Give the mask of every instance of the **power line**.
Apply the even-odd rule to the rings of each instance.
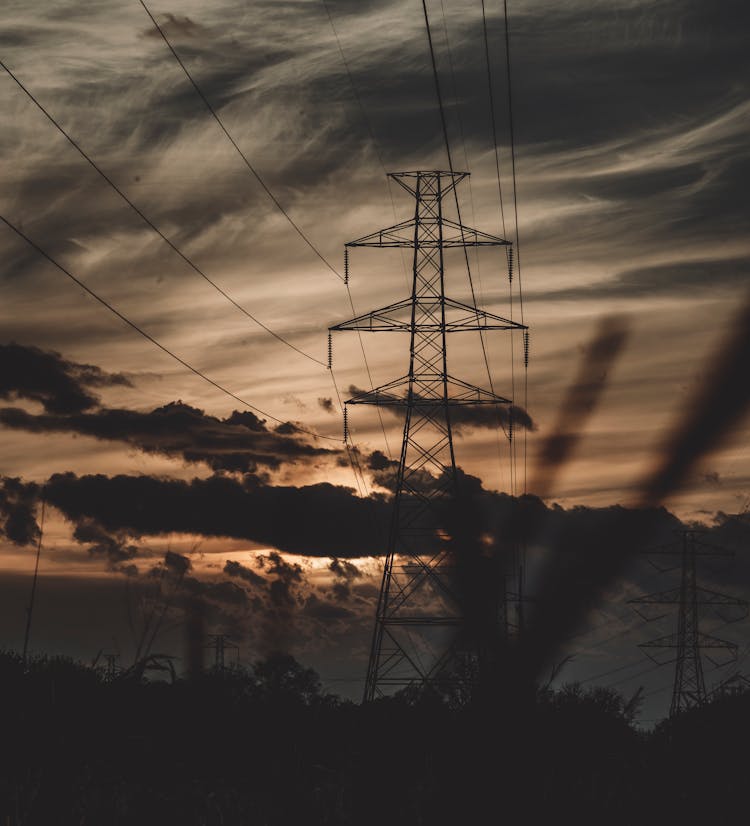
[[[357,448],[349,443],[348,435],[345,433],[344,443],[346,448],[348,459],[354,476],[358,491],[361,497],[364,488],[364,498],[369,504],[368,510],[371,527],[375,536],[381,533],[383,527],[375,512],[375,503],[370,494],[365,476],[360,462]],[[331,376],[335,392],[340,408],[345,416],[345,410],[333,370],[331,368]]]
[[[485,1],[481,0],[483,37],[487,75],[487,83],[495,165],[501,223],[502,237],[506,238],[506,226],[502,185],[502,178],[500,168],[500,159],[497,135],[496,119],[487,27]],[[511,393],[511,397],[515,400],[516,383],[515,376],[515,357],[514,336],[511,331],[510,341]],[[512,274],[509,261],[509,281],[508,285],[509,295],[509,318],[513,322],[513,297]],[[510,445],[511,485],[515,485],[515,445]]]
[[[578,681],[581,684],[585,684],[589,682],[593,682],[597,680],[602,679],[620,672],[640,665],[649,660],[646,656],[640,659],[630,663],[586,678]]]
[[[325,363],[305,352],[271,329],[239,304],[211,279],[170,240],[115,183],[65,130],[21,81],[1,60],[0,65],[66,139],[91,166],[141,218],[163,240],[198,274],[202,277],[233,305],[270,334],[289,347],[310,360],[324,367]],[[236,400],[275,421],[282,423],[282,420],[262,411],[219,385],[192,367],[133,324],[81,283],[88,292],[154,343],[182,364]],[[27,237],[19,233],[44,256],[72,278],[76,279]],[[362,491],[348,444],[347,451],[360,495]],[[303,432],[326,439],[335,440],[330,437],[299,427],[297,428]],[[365,496],[368,495],[361,467],[359,467],[359,473],[365,486]],[[17,231],[7,220],[3,218],[6,224]],[[334,377],[334,385],[338,394]],[[349,293],[350,304],[352,299]]]
[[[439,80],[434,47],[431,32],[427,7],[426,0],[422,0],[422,4],[430,54],[437,99],[443,134],[449,167],[450,172],[453,176],[453,166],[447,127],[441,90]]]
[[[516,166],[515,135],[513,113],[512,82],[510,44],[510,29],[508,19],[507,0],[503,0],[505,51],[506,51],[506,65],[508,96],[508,118],[511,158],[514,216],[516,263],[518,277],[519,305],[521,324],[524,324],[524,313],[519,228]],[[523,467],[524,471],[524,493],[526,492],[527,482],[527,433],[524,429]],[[524,408],[528,409],[528,360],[525,355],[524,380]]]
[[[96,163],[83,149],[79,144],[60,124],[10,69],[0,60],[0,65],[19,87],[84,159],[150,228],[189,266],[237,309],[272,336],[304,357],[324,367],[324,362],[307,353],[267,326],[236,301],[208,276],[159,229],[153,222],[117,185]]]
[[[455,174],[452,158],[442,95],[440,86],[435,53],[430,26],[426,0],[422,0],[422,4],[427,35],[436,94],[445,145],[449,168],[452,178]],[[480,329],[479,334],[483,357],[491,392],[494,394],[494,390],[484,338]],[[473,306],[477,309],[477,304],[469,262],[467,248],[463,246],[464,253]],[[461,228],[462,242],[464,238],[463,227],[457,190],[454,185],[453,190],[457,214],[458,223]],[[498,416],[498,422],[505,432],[505,430]]]
[[[470,172],[468,155],[461,113],[458,103],[458,90],[453,59],[450,44],[444,1],[440,0],[441,14],[452,84],[453,98],[453,103],[466,166],[466,172]],[[490,389],[494,391],[488,356],[486,352],[482,331],[480,329],[479,333],[483,351]],[[479,283],[479,292],[482,299],[482,288],[479,249],[475,247],[475,260]],[[476,309],[476,300],[474,296],[473,282],[468,259],[468,251],[464,248],[465,260],[472,296]],[[502,476],[502,451],[499,432],[495,429],[499,467]],[[469,176],[468,184],[470,204],[473,218],[475,217],[472,182]],[[513,460],[512,451],[509,450],[510,467],[509,471],[511,487],[513,483]],[[459,224],[462,224],[457,193],[454,191]],[[498,423],[500,429],[507,439],[508,435],[501,420],[498,415]],[[513,335],[511,334],[510,339],[512,348]],[[511,371],[513,368],[513,364],[511,359]],[[461,232],[463,238],[463,228]]]
[[[323,255],[291,217],[256,170],[227,129],[218,114],[181,59],[164,32],[143,0],[139,0],[152,22],[189,81],[226,137],[240,156],[246,166],[275,205],[282,213],[298,234],[315,254],[346,286],[350,304],[354,313],[351,293],[345,279]],[[362,341],[360,336],[360,341],[363,357],[371,387],[373,387],[369,366]],[[386,443],[386,449],[390,452],[384,426],[381,417],[380,421]]]
[[[497,137],[496,120],[491,69],[485,6],[484,0],[481,0],[483,35],[487,73],[488,92],[495,162],[497,180],[502,231],[505,238],[506,230],[501,177],[499,151]]]
[[[363,342],[361,331],[357,330],[357,334],[369,383],[371,390],[375,387],[372,377]],[[378,409],[377,413],[386,448],[389,458],[393,458],[387,437],[385,427],[380,409]],[[357,313],[354,305],[350,287],[347,282],[346,288],[350,306],[354,317],[356,317]]]
[[[340,57],[351,88],[352,94],[359,109],[371,140],[374,146],[381,167],[386,171],[381,149],[376,137],[374,131],[371,121],[367,114],[364,104],[358,91],[337,30],[328,4],[326,0],[322,0],[323,5],[332,31],[335,39]],[[391,195],[391,202],[393,206],[393,199]]]
[[[466,171],[470,173],[470,168],[460,107],[458,104],[458,88],[457,84],[454,64],[449,39],[449,35],[445,10],[444,0],[440,0],[441,16],[451,78],[451,83],[453,95],[452,107],[454,110],[465,163],[466,167]],[[473,194],[471,177],[467,180],[471,202],[473,210]]]
[[[227,138],[232,144],[249,170],[274,204],[302,239],[314,253],[336,277],[343,281],[344,279],[313,243],[300,227],[296,223],[282,205],[257,171],[250,162],[226,128],[218,114],[192,76],[149,9],[143,0],[139,0],[152,22],[195,90]]]
[[[42,248],[8,220],[0,214],[0,220],[40,254],[91,296],[130,327],[176,361],[196,375],[225,394],[246,407],[280,424],[285,424],[286,422],[266,412],[232,392],[193,366],[168,348],[105,300],[58,262]],[[300,426],[294,425],[297,430],[317,438],[339,442],[337,438],[318,433]]]
[[[347,456],[353,473],[358,493],[362,496],[363,489],[358,476],[348,439],[344,433],[344,444],[347,452]],[[343,414],[344,408],[335,375],[331,367],[330,372],[332,382],[339,407]],[[362,477],[362,482],[367,490],[364,477]],[[361,476],[361,468],[360,473]]]
[[[661,668],[662,664],[653,664],[653,665],[634,674],[624,678],[622,678],[605,686],[607,688],[611,688],[633,680],[639,677],[653,672]]]
[[[0,65],[30,99],[67,140],[90,165],[142,219],[163,240],[196,272],[210,284],[225,298],[244,314],[270,334],[289,347],[310,360],[324,367],[325,363],[305,352],[271,329],[239,304],[211,279],[168,238],[162,232],[127,196],[67,132],[11,70],[0,60]],[[139,328],[101,299],[63,268],[40,248],[3,218],[2,220],[56,266],[72,278],[93,296],[123,320],[167,353],[201,377],[239,402],[281,424],[282,420],[262,411],[224,388],[185,362]],[[349,446],[345,444],[359,494],[363,495]],[[314,436],[331,440],[335,439],[297,426],[297,429]],[[365,491],[365,497],[369,496],[362,469],[356,461]],[[337,397],[339,393],[332,373]],[[36,575],[33,583],[35,589]]]
[[[516,156],[515,149],[515,133],[513,115],[512,82],[510,48],[510,34],[507,9],[507,0],[503,0],[504,18],[504,31],[506,51],[506,67],[508,87],[508,123],[510,142],[513,192],[516,258],[516,265],[518,274],[521,323],[524,323],[523,300],[521,286],[521,265],[517,194]]]
[[[396,216],[396,208],[380,146],[360,95],[358,91],[327,1],[322,0],[325,11],[338,48],[339,55],[349,82],[352,94],[356,102],[377,155],[381,167],[386,176],[389,197],[395,220]],[[345,446],[357,487],[361,495],[363,486],[367,500],[371,502],[370,515],[371,524],[376,530],[380,527],[373,513],[373,505],[356,448],[349,445],[349,441],[345,433]],[[358,330],[358,337],[371,389],[374,388],[361,334]],[[391,452],[381,412],[378,408],[377,413],[387,453],[392,458]],[[331,375],[340,410],[343,415],[345,410],[331,364]],[[344,281],[353,315],[356,317],[356,313],[347,274]],[[402,265],[406,279],[406,268],[403,258],[403,251],[400,250]],[[360,487],[360,476],[362,487]]]
[[[326,0],[322,0],[337,46],[342,63],[349,82],[353,97],[359,109],[378,158],[381,167],[386,177],[388,192],[395,220],[397,220],[397,213],[391,185],[391,181],[386,168],[380,143],[376,136],[374,128],[356,84],[340,38],[329,6]],[[407,289],[409,285],[409,278],[403,255],[403,250],[399,249]]]
[[[0,60],[0,64],[22,90],[67,140],[92,167],[149,226],[197,273],[209,283],[233,305],[270,334],[300,354],[326,368],[323,362],[303,351],[268,327],[242,307],[214,282],[177,247],[125,194],[62,127],[6,65]],[[123,320],[175,359],[201,377],[239,402],[281,424],[281,420],[257,408],[221,386],[170,351],[127,319],[95,294],[62,267],[28,238],[19,232],[22,237],[49,260],[78,283],[94,297]],[[348,443],[346,448],[360,495],[362,491]],[[331,440],[335,439],[297,426],[297,429],[314,436]],[[365,496],[368,495],[363,473],[357,461],[360,476],[365,487]],[[7,220],[3,218],[6,224],[18,232]],[[332,373],[337,395],[338,390]],[[235,142],[228,136],[237,149]]]

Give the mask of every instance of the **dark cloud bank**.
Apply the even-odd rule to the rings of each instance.
[[[122,374],[108,373],[95,366],[69,361],[56,352],[42,350],[36,347],[10,343],[0,345],[0,398],[5,400],[26,399],[39,402],[47,413],[56,415],[77,414],[97,406],[99,400],[91,389],[117,385],[132,387],[130,380]]]
[[[190,481],[146,476],[56,473],[42,486],[6,477],[0,489],[0,513],[6,538],[19,545],[30,544],[39,536],[35,516],[41,496],[74,524],[74,538],[89,545],[92,553],[120,565],[137,554],[136,538],[174,533],[244,539],[282,551],[312,556],[359,557],[383,554],[390,515],[390,493],[373,493],[367,498],[358,497],[351,488],[326,482],[296,487],[272,484],[268,472],[293,463],[323,460],[344,463],[340,450],[311,445],[292,423],[272,429],[251,412],[235,412],[223,420],[178,402],[145,412],[103,407],[93,389],[131,383],[125,376],[108,374],[96,367],[69,361],[57,354],[12,344],[0,347],[0,397],[42,404],[44,413],[32,413],[17,407],[0,408],[0,424],[31,433],[69,432],[122,442],[144,451],[208,465],[215,474]],[[480,480],[460,472],[459,484],[464,500],[477,502],[475,531],[485,530],[504,541],[516,541],[515,533],[553,536],[563,530],[584,536],[588,526],[616,512],[618,525],[638,523],[640,510],[623,517],[624,509],[575,508],[567,512],[527,495],[521,503],[503,494],[484,490]],[[392,492],[395,464],[377,450],[361,458],[375,485]],[[467,407],[459,411],[458,426],[496,426],[497,412]],[[655,530],[679,528],[679,522],[663,510]],[[523,409],[513,408],[514,420],[530,430],[536,426]],[[442,480],[425,475],[424,487],[439,486]],[[450,520],[448,512],[439,519]]]
[[[44,486],[45,500],[74,524],[74,536],[94,556],[107,559],[111,570],[127,574],[137,592],[155,588],[169,623],[181,622],[197,599],[207,626],[248,642],[260,651],[303,647],[337,637],[363,652],[378,590],[370,576],[363,576],[350,560],[384,553],[391,501],[384,495],[361,499],[351,489],[325,484],[293,488],[267,485],[251,477],[237,478],[221,475],[189,481],[126,476],[77,475],[55,473]],[[478,479],[462,476],[462,488],[469,493],[441,515],[456,549],[456,589],[466,608],[483,604],[501,582],[498,565],[512,560],[512,549],[525,537],[531,537],[528,552],[529,623],[525,653],[529,669],[538,674],[564,649],[572,633],[587,629],[590,610],[620,584],[634,594],[662,589],[666,583],[645,564],[640,552],[657,543],[672,541],[683,524],[665,509],[592,508],[548,506],[534,496],[515,497],[483,490]],[[335,558],[329,563],[330,583],[317,586],[304,567],[270,550],[248,565],[228,559],[216,574],[194,576],[189,558],[169,551],[164,561],[135,577],[141,539],[173,533],[240,538],[295,554]],[[744,552],[750,544],[750,517],[719,514],[708,528],[706,539],[738,552],[733,564],[717,572],[703,572],[703,583],[746,596],[750,579],[750,561]],[[3,528],[9,540],[31,542],[39,533],[33,518],[43,489],[6,479],[1,490]],[[619,577],[603,586],[598,575],[612,553],[628,555]],[[17,531],[19,511],[24,531]],[[71,583],[71,595],[79,588]]]
[[[106,551],[105,538],[95,526],[120,538],[110,553],[126,559],[135,553],[130,546],[123,546],[124,536],[143,537],[178,533],[242,539],[294,554],[339,558],[339,567],[348,559],[383,554],[390,513],[390,496],[376,493],[367,498],[358,497],[351,488],[324,483],[297,487],[268,484],[251,475],[240,478],[219,474],[203,479],[184,480],[124,475],[79,475],[69,472],[52,475],[43,486],[6,478],[1,481],[0,502],[6,538],[20,545],[31,544],[38,535],[36,522],[41,496],[76,526],[76,539]],[[507,494],[483,490],[479,479],[462,474],[462,488],[472,502],[478,503],[476,530],[484,530],[507,542],[517,541],[522,534],[538,537],[539,546],[551,546],[560,531],[581,539],[592,531],[602,537],[609,521],[637,534],[640,523],[648,525],[654,541],[665,541],[683,524],[665,509],[591,508],[582,506],[565,509],[529,495],[516,499]],[[747,538],[742,530],[747,518],[718,513],[708,530],[736,548]],[[232,564],[226,573],[252,580]]]
[[[221,475],[187,481],[139,476],[76,475],[65,473],[52,475],[45,485],[46,500],[73,521],[93,518],[109,531],[127,530],[138,536],[154,536],[172,533],[185,533],[205,536],[243,538],[288,552],[316,556],[364,556],[382,553],[382,540],[371,528],[373,517],[381,524],[387,516],[387,502],[384,496],[374,496],[367,500],[357,497],[351,488],[324,483],[300,487],[268,485],[252,475],[241,479]]]
[[[0,426],[36,434],[65,433],[89,436],[96,439],[123,442],[144,452],[180,459],[188,463],[205,463],[214,471],[253,473],[279,469],[283,464],[341,457],[341,450],[310,444],[293,423],[287,422],[271,428],[251,411],[235,411],[223,420],[177,400],[147,412],[104,407],[91,388],[119,385],[132,386],[126,376],[107,374],[99,368],[68,361],[57,353],[11,344],[0,347],[0,398],[38,402],[43,405],[44,413],[33,413],[18,407],[0,408]],[[451,412],[455,428],[507,426],[511,417],[517,427],[533,430],[536,426],[526,411],[516,405],[504,406],[463,406]],[[331,399],[320,399],[320,405],[328,412],[332,412]]]
[[[512,420],[514,428],[534,431],[538,428],[531,416],[522,406],[514,404],[492,405],[478,405],[467,404],[453,406],[450,411],[451,425],[454,431],[458,433],[475,428],[497,429],[499,425],[506,429]],[[430,409],[434,404],[434,400],[426,400],[418,394],[413,394],[413,404],[417,409],[421,406]],[[396,406],[384,406],[384,410],[391,415],[398,416],[403,416],[403,408]],[[354,385],[349,385],[348,392],[353,396],[357,396],[368,392]]]
[[[327,455],[338,455],[339,451],[315,446],[300,438],[295,425],[289,421],[271,429],[251,411],[235,411],[224,420],[177,401],[147,412],[103,407],[91,389],[117,385],[132,386],[130,380],[120,374],[108,374],[96,367],[68,361],[58,354],[16,344],[0,345],[0,398],[11,400],[28,400],[41,403],[45,411],[38,415],[16,407],[0,408],[0,424],[8,428],[39,434],[50,433],[68,433],[88,436],[101,440],[120,441],[145,452],[181,459],[189,463],[205,463],[214,470],[257,472],[260,468],[277,469],[284,463],[313,460]]]
[[[6,427],[33,433],[68,433],[90,436],[97,439],[123,442],[144,452],[178,458],[190,463],[204,463],[213,469],[240,472],[257,472],[260,468],[277,469],[283,464],[331,455],[338,455],[339,451],[314,446],[296,437],[296,426],[287,422],[272,430],[251,411],[235,411],[225,419],[207,415],[201,410],[176,401],[147,412],[102,408],[94,412],[69,415],[32,414],[19,408],[0,408],[0,423]]]

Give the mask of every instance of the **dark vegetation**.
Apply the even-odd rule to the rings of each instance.
[[[433,696],[405,696],[360,706],[323,693],[316,674],[287,655],[274,655],[248,668],[209,673],[190,680],[115,678],[64,658],[37,658],[24,670],[18,654],[0,654],[3,723],[0,753],[0,823],[4,826],[235,825],[276,824],[467,824],[488,822],[625,824],[731,822],[729,813],[741,804],[747,781],[746,733],[750,728],[750,693],[736,691],[645,733],[634,725],[637,706],[612,690],[569,685],[557,691],[542,689],[512,707],[480,712]]]

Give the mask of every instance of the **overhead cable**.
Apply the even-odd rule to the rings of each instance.
[[[343,277],[325,257],[289,214],[257,171],[226,128],[217,112],[190,73],[144,1],[138,0],[141,4],[172,54],[208,110],[227,138],[232,144],[249,170],[274,204],[306,244],[334,275],[343,281]]]
[[[254,167],[225,126],[221,118],[189,71],[144,1],[139,1],[172,54],[200,98],[244,163],[274,204],[308,246],[336,277],[345,283],[345,279],[325,257],[299,226],[294,221]],[[362,342],[360,336],[360,343],[364,360],[371,386],[374,387]],[[390,453],[383,423],[381,418],[381,424],[388,452]],[[353,309],[351,293],[346,283],[350,303]],[[325,363],[319,362],[322,366],[327,367]]]
[[[106,182],[150,228],[200,276],[206,281],[237,309],[272,336],[304,357],[324,367],[324,363],[301,349],[270,328],[231,297],[168,238],[95,162],[83,149],[80,145],[60,124],[33,94],[1,60],[0,65],[19,87],[65,138],[89,164]]]
[[[435,53],[430,26],[426,0],[422,0],[422,4],[430,54],[434,82],[449,169],[451,176],[455,175],[442,95],[440,86]],[[494,394],[494,389],[484,338],[480,329],[479,334],[485,367],[487,372],[490,389]],[[464,253],[473,306],[477,308],[476,299],[466,246],[464,246]],[[463,228],[457,191],[455,186],[453,187],[458,223],[461,227],[461,233],[463,241]],[[498,416],[498,423],[504,432],[505,430]]]
[[[195,367],[168,348],[105,300],[58,262],[41,247],[7,219],[0,214],[0,220],[46,259],[98,302],[119,318],[126,324],[184,367],[214,387],[241,404],[259,414],[280,424],[287,424],[287,422],[257,407],[226,388]],[[295,429],[310,436],[336,442],[341,441],[334,437],[324,435],[295,424]]]
[[[517,187],[515,137],[513,113],[512,82],[510,46],[510,30],[508,18],[507,0],[503,0],[504,26],[504,31],[506,58],[508,117],[510,143],[513,196],[515,239],[516,263],[518,278],[519,304],[521,324],[524,324],[524,311],[519,229]],[[524,430],[523,470],[524,474],[524,493],[527,493],[527,431]],[[528,363],[524,368],[524,408],[528,410]]]

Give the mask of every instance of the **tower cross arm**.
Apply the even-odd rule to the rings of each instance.
[[[712,649],[727,649],[731,651],[737,651],[737,645],[727,640],[698,632],[695,638],[696,645],[701,648]],[[641,649],[659,648],[679,648],[682,644],[678,634],[669,634],[638,645]]]
[[[732,557],[736,554],[732,551],[701,540],[693,539],[693,553],[697,556],[715,556]],[[682,545],[679,540],[672,540],[672,541],[646,548],[641,553],[647,556],[657,555],[674,556],[681,556],[683,553]]]
[[[427,248],[440,247],[445,248],[475,246],[511,246],[512,242],[442,217],[439,221],[442,225],[442,238],[436,231],[431,238],[432,232],[419,239],[419,246]],[[418,219],[412,219],[378,230],[360,238],[346,243],[345,247],[413,248],[415,244],[415,229]],[[437,219],[419,218],[420,227],[426,228],[434,224],[437,230]]]
[[[444,235],[443,244],[447,246],[511,246],[512,242],[507,240],[458,223],[454,221],[443,218]],[[458,235],[449,235],[446,231],[447,227],[453,229]]]
[[[411,219],[374,232],[355,240],[346,243],[345,247],[413,247],[414,243],[413,236],[415,223],[415,219]]]
[[[329,327],[329,331],[344,331],[348,330],[373,331],[410,331],[410,316],[411,300],[407,299],[369,312]]]
[[[421,314],[422,321],[413,321],[411,316],[412,300],[406,299],[364,314],[330,327],[330,331],[354,330],[376,332],[440,332],[444,329],[446,333],[483,330],[509,330],[513,329],[526,330],[527,326],[447,297],[441,302],[439,298],[423,299],[418,302]],[[443,306],[445,310],[445,322],[442,313]]]
[[[447,396],[435,390],[440,376],[429,374],[415,374],[411,382],[411,393],[409,393],[410,383],[410,376],[405,376],[369,391],[360,391],[345,402],[349,404],[364,404],[395,407],[410,407],[414,409],[441,408],[448,406],[470,406],[500,404],[510,404],[511,400],[481,388],[448,376],[445,381]]]
[[[725,594],[700,587],[695,587],[695,601],[697,605],[716,606],[747,607],[747,601],[729,596]],[[682,598],[681,589],[677,587],[672,589],[653,593],[629,600],[628,604],[641,605],[653,605],[680,604]]]

